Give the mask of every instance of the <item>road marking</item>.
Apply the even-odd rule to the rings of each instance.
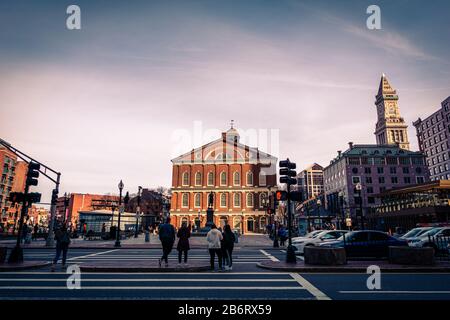
[[[66,260],[68,261],[89,257],[95,256],[108,253],[113,252],[118,250],[120,249],[112,249],[114,250],[103,251],[98,253],[88,254],[88,255],[73,257]]]
[[[165,279],[157,278],[92,278],[82,278],[82,282],[127,282],[127,281],[134,282],[151,282],[155,281],[162,282],[296,282],[296,280],[288,278],[280,279],[254,279],[250,278],[244,279],[240,278],[234,279],[230,278],[224,279],[198,278],[183,279],[183,278],[176,279],[170,278]],[[7,279],[0,279],[0,281],[6,282],[6,281],[29,282],[57,282],[68,281],[64,278],[9,278]],[[0,289],[3,288],[1,285]]]
[[[331,298],[330,298],[321,291],[314,286],[308,281],[299,274],[295,273],[291,273],[290,275],[303,287],[319,300],[331,300]]]
[[[272,255],[268,253],[264,250],[261,249],[260,252],[264,254],[266,257],[270,258],[271,261],[279,261],[279,259],[278,259]]]
[[[249,287],[215,286],[204,286],[206,287],[194,286],[189,287],[181,286],[117,286],[118,287],[110,286],[92,286],[84,287],[82,286],[80,290],[272,290],[305,290],[305,288],[299,286],[275,287],[272,286],[268,287]],[[0,291],[3,290],[68,290],[66,286],[57,287],[53,286],[38,286],[34,287],[30,286],[9,286],[7,287],[0,287]]]
[[[175,273],[161,272],[136,272],[131,273],[127,272],[113,272],[115,273],[107,272],[82,272],[82,274],[96,275],[112,275],[110,274],[119,275],[174,275]],[[272,272],[224,272],[222,273],[212,273],[213,275],[221,276],[240,275],[284,275],[288,273]],[[67,272],[49,272],[51,271],[44,272],[22,271],[11,271],[9,272],[0,272],[0,275],[8,274],[33,275],[44,275],[54,274],[52,275],[62,274],[67,275]],[[176,271],[176,275],[190,275],[194,274],[201,275],[212,275],[211,273],[199,272],[177,272]]]
[[[375,290],[364,290],[362,291],[339,291],[339,293],[348,294],[365,294],[369,293],[378,294],[450,294],[450,291],[403,291]]]
[[[286,250],[279,250],[283,253],[286,253]]]

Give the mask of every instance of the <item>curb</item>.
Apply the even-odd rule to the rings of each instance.
[[[257,263],[257,267],[270,270],[286,272],[318,273],[367,273],[367,266],[335,266],[331,267],[327,266],[307,266],[303,265],[291,266],[293,267],[282,265],[278,266],[268,265],[264,262]],[[387,267],[380,266],[380,271],[387,273],[397,273],[414,272],[418,273],[422,272],[433,273],[450,273],[450,267],[431,266],[427,267],[408,266],[402,267]]]
[[[0,264],[0,272],[17,271],[23,270],[36,269],[51,265],[51,262],[45,261],[33,261],[31,262],[27,262],[16,264],[12,264],[4,263]]]

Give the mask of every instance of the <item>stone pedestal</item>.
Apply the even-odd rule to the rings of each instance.
[[[306,246],[304,249],[304,263],[310,265],[343,265],[347,264],[346,254],[344,248],[332,248],[318,247]]]
[[[435,264],[434,249],[430,247],[419,248],[421,247],[396,246],[398,247],[389,247],[389,263],[393,264],[410,265],[431,265]]]

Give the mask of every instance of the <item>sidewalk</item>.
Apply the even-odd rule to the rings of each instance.
[[[255,234],[250,234],[246,235],[239,236],[239,242],[235,244],[235,248],[270,248],[274,245],[267,235]],[[161,244],[157,235],[150,235],[150,242],[145,242],[145,236],[142,234],[137,238],[132,237],[127,239],[121,240],[121,249],[157,248],[161,248]],[[72,249],[114,249],[115,240],[106,241],[102,240],[84,240],[80,238],[78,239],[71,239],[72,241],[70,247]],[[189,239],[191,248],[196,249],[201,249],[207,247],[206,237],[201,237],[193,236]],[[30,244],[22,244],[22,248],[33,249],[38,249],[49,248],[45,246],[45,240],[41,239],[37,241],[34,241]],[[16,244],[16,240],[0,240],[0,247],[5,246],[12,249]],[[175,244],[176,246],[177,241],[176,239]]]
[[[292,264],[281,261],[264,261],[257,264],[258,267],[275,271],[287,272],[320,273],[366,273],[368,267],[374,265],[380,267],[381,272],[394,273],[421,272],[433,273],[431,272],[441,273],[445,272],[446,273],[450,272],[450,261],[438,261],[433,265],[428,266],[414,265],[403,265],[391,264],[384,260],[368,261],[348,261],[346,265],[333,266],[319,265],[307,265],[301,260],[297,260],[297,264]]]

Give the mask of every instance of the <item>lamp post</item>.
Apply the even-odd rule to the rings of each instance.
[[[318,214],[319,226],[320,230],[322,230],[321,212],[321,208],[322,202],[320,198],[320,195],[319,197],[316,203],[317,203]]]
[[[199,208],[198,213],[198,219],[196,224],[197,230],[198,233],[200,231],[201,221],[201,211]]]
[[[357,183],[359,184],[356,184],[356,189],[358,193],[359,197],[359,210],[360,216],[361,230],[364,230],[364,223],[363,206],[362,190],[362,186],[361,183]]]
[[[137,205],[136,212],[136,216],[135,233],[134,238],[137,238],[138,236],[138,227],[139,223],[138,221],[140,213],[140,208],[141,194],[142,188],[140,185],[138,188]]]
[[[339,208],[339,217],[340,215],[339,222],[339,229],[343,229],[344,218],[343,205],[343,192],[341,191],[340,190],[338,194]]]
[[[119,208],[118,223],[116,232],[116,236],[115,247],[119,247],[121,246],[120,241],[120,227],[121,213],[123,212],[122,201],[122,191],[124,187],[122,180],[121,179],[118,185],[119,191]]]

